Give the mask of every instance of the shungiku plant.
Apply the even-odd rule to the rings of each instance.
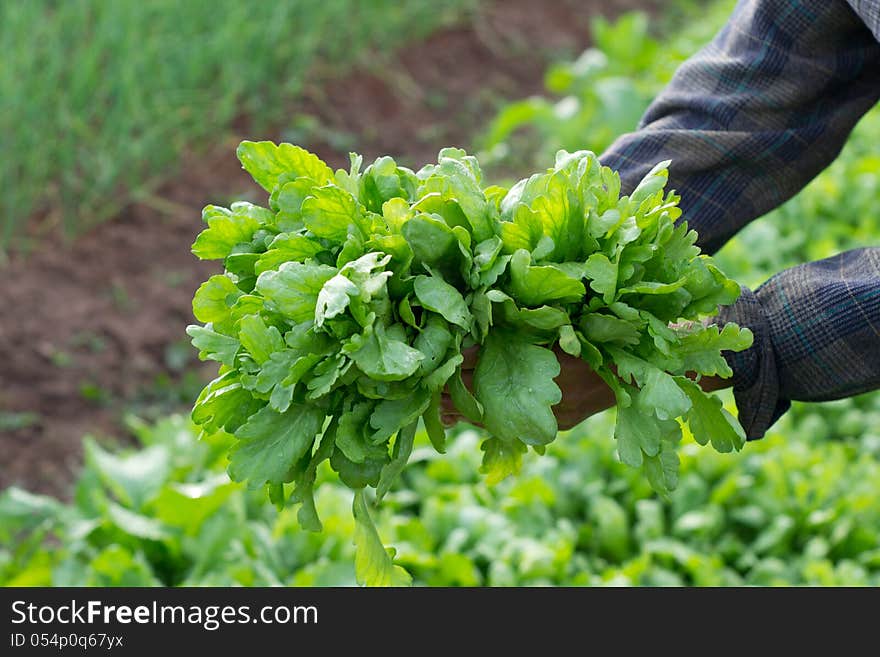
[[[354,491],[358,581],[367,584],[402,584],[410,578],[385,549],[370,518],[364,489],[373,488],[381,500],[409,461],[420,420],[435,450],[444,452],[446,436],[440,417],[441,394],[445,389],[462,415],[486,428],[481,469],[492,482],[517,472],[528,447],[541,454],[558,433],[552,406],[560,402],[559,363],[552,347],[585,360],[615,393],[618,410],[614,436],[621,461],[643,469],[652,486],[663,496],[676,487],[678,472],[677,445],[687,424],[697,442],[723,452],[741,449],[745,434],[735,418],[693,379],[703,375],[732,376],[721,351],[747,349],[753,337],[747,329],[703,321],[737,298],[740,288],[695,247],[696,235],[680,217],[677,195],[665,191],[668,162],[658,163],[629,195],[620,195],[620,177],[588,151],[558,152],[554,167],[506,187],[484,186],[478,160],[455,147],[441,150],[437,162],[414,172],[383,156],[362,170],[362,156],[351,154],[351,169],[334,171],[316,156],[292,144],[242,142],[237,152],[243,166],[269,194],[268,208],[240,201],[227,208],[208,205],[202,215],[208,226],[191,247],[198,258],[223,260],[225,271],[202,283],[193,299],[193,315],[205,325],[187,328],[201,358],[220,362],[218,377],[204,388],[191,417],[206,432],[227,431],[237,439],[229,454],[229,477],[266,489],[274,504],[299,503],[298,520],[306,530],[322,530],[313,497],[318,466],[325,461]],[[479,346],[472,391],[461,381],[462,349]]]

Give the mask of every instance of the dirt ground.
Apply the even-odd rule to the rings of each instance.
[[[264,194],[251,183],[233,155],[240,139],[290,139],[290,125],[256,134],[245,118],[206,152],[186,157],[178,174],[150,196],[128,205],[119,215],[70,244],[52,238],[27,258],[15,258],[2,271],[7,284],[0,289],[0,484],[0,489],[13,484],[65,497],[80,464],[82,435],[128,439],[122,420],[128,411],[148,413],[151,407],[185,409],[188,391],[213,373],[215,364],[195,364],[183,329],[192,321],[190,301],[198,283],[219,270],[219,264],[199,262],[188,250],[201,227],[200,208],[207,203],[226,204],[239,197],[265,203]],[[388,58],[335,79],[315,73],[305,98],[290,110],[290,116],[312,115],[320,125],[306,145],[334,166],[346,166],[348,149],[363,153],[367,161],[385,152],[414,167],[433,160],[440,146],[470,144],[473,133],[488,120],[500,99],[514,99],[541,91],[545,66],[557,56],[575,54],[588,45],[589,18],[660,4],[646,0],[499,0],[483,3],[482,19],[467,26],[447,29]],[[184,370],[190,370],[189,386],[180,386]]]

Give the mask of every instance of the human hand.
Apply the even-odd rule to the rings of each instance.
[[[560,430],[567,430],[575,426],[587,418],[614,405],[616,400],[613,391],[584,360],[569,355],[556,346],[554,352],[560,364],[560,374],[554,379],[562,392],[562,400],[553,409]],[[472,347],[463,351],[462,380],[468,389],[473,390],[473,374],[478,361],[479,347]],[[448,393],[444,392],[441,398],[442,410],[441,418],[444,424],[450,426],[464,419],[457,411]]]
[[[560,430],[569,430],[589,417],[615,405],[616,399],[613,391],[605,382],[583,359],[574,357],[564,352],[556,345],[553,350],[560,364],[560,374],[554,379],[562,393],[562,400],[552,408]],[[463,349],[462,380],[468,389],[473,391],[473,374],[479,358],[479,346]],[[448,392],[444,391],[441,397],[441,419],[446,426],[451,426],[465,419],[456,409]],[[706,393],[727,387],[731,384],[731,380],[718,377],[704,376],[698,382]]]

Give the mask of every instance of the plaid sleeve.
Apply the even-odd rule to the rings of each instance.
[[[707,252],[715,252],[743,226],[792,197],[836,157],[855,123],[880,98],[880,44],[846,0],[740,0],[729,22],[709,45],[680,67],[672,81],[648,109],[638,131],[619,137],[599,159],[621,172],[623,191],[630,190],[657,161],[671,159],[670,186],[680,192],[683,215],[699,235],[699,245]],[[880,387],[880,249],[862,249],[780,272],[755,292],[745,289],[738,303],[721,311],[720,321],[735,321],[754,330],[754,347],[740,354],[726,354],[734,371],[733,385],[740,419],[750,439],[760,438],[794,400],[814,401],[839,398]]]
[[[715,252],[743,226],[792,197],[835,158],[856,122],[880,98],[880,44],[845,0],[740,0],[731,18],[713,41],[680,67],[670,83],[646,111],[638,131],[619,137],[599,159],[621,173],[623,191],[631,190],[656,162],[670,158],[670,186],[682,196],[681,206],[690,226],[701,235],[698,243],[705,252]]]
[[[760,438],[790,405],[791,400],[824,401],[846,397],[880,388],[880,248],[865,248],[846,252],[829,258],[788,269],[774,276],[754,292],[744,288],[742,298],[733,306],[722,308],[717,320],[721,323],[731,321],[750,327],[756,336],[754,346],[747,351],[725,354],[734,372],[734,390],[741,422],[749,439]]]

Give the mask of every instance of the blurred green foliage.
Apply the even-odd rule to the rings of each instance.
[[[557,439],[544,457],[527,456],[522,474],[490,487],[479,474],[479,434],[466,428],[458,432],[445,456],[434,453],[423,434],[411,465],[375,515],[384,542],[398,549],[398,561],[412,573],[417,585],[471,586],[480,585],[880,585],[880,399],[875,395],[819,407],[798,406],[765,439],[736,454],[715,454],[687,440],[682,453],[682,480],[668,502],[657,498],[641,475],[617,461],[612,436],[613,412],[601,414]],[[87,439],[86,463],[71,504],[9,488],[0,500],[0,585],[354,585],[351,491],[337,483],[330,468],[322,468],[317,502],[325,532],[313,535],[298,528],[295,506],[279,512],[264,504],[263,493],[230,482],[220,461],[228,436],[198,441],[186,419],[172,416],[154,425],[136,425],[140,450],[109,450]]]
[[[599,16],[591,21],[592,46],[573,61],[556,63],[545,74],[546,96],[538,95],[504,105],[478,140],[481,161],[501,175],[541,168],[560,149],[571,151],[586,148],[599,154],[619,135],[633,130],[652,99],[671,78],[678,65],[710,39],[728,16],[734,3],[729,0],[722,0],[702,5],[678,0],[669,7],[669,17],[653,20],[643,12],[628,13],[611,22]],[[657,35],[658,30],[669,34],[661,40]],[[693,20],[699,11],[700,20]]]
[[[15,0],[0,3],[0,153],[0,179],[4,184],[0,230],[0,251],[25,232],[25,224],[34,212],[47,212],[60,219],[69,234],[79,232],[113,213],[135,193],[158,178],[167,179],[186,150],[217,139],[236,117],[245,116],[257,125],[280,120],[315,64],[345,65],[419,37],[460,16],[475,0],[374,0],[367,4],[349,0],[283,0],[276,2],[137,0]]]

